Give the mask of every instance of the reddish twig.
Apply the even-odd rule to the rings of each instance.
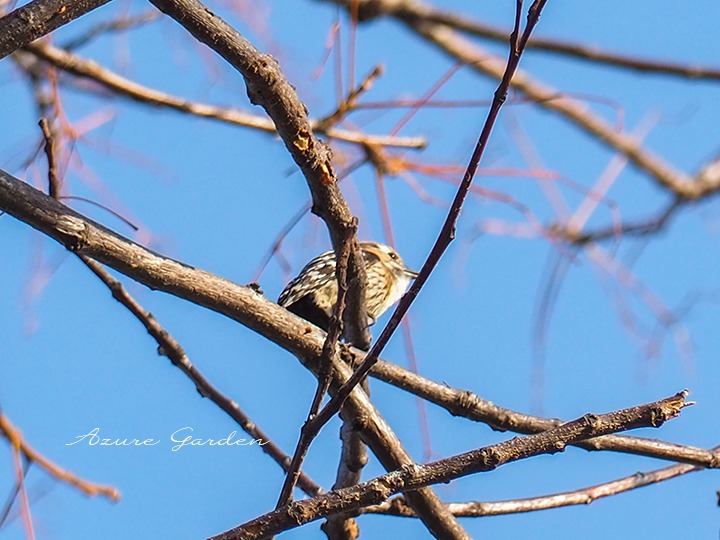
[[[86,481],[74,474],[60,467],[52,462],[37,451],[26,442],[19,431],[9,420],[4,414],[0,413],[0,431],[10,442],[12,446],[16,448],[29,460],[36,464],[56,479],[61,482],[69,484],[88,496],[95,496],[102,495],[116,503],[120,498],[120,493],[116,488],[109,486],[105,486]]]

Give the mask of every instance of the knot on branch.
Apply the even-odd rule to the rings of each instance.
[[[287,513],[288,517],[299,525],[307,522],[312,516],[312,511],[307,505],[300,502],[293,502],[288,505]]]
[[[482,458],[483,470],[488,471],[496,469],[499,465],[502,459],[500,453],[496,449],[492,448],[486,448],[482,450]]]
[[[280,68],[279,64],[273,56],[268,54],[258,53],[256,57],[249,67],[249,71],[258,76],[259,80],[252,78],[246,77],[247,91],[248,98],[253,105],[259,105],[264,106],[267,100],[266,97],[274,95],[275,86],[281,78],[278,75]]]
[[[66,248],[74,252],[80,252],[87,244],[87,225],[83,220],[69,215],[64,215],[59,217],[56,224],[56,228],[59,234],[62,235],[61,241]]]
[[[386,500],[392,495],[398,491],[401,491],[406,484],[405,475],[405,466],[403,466],[397,470],[382,476],[370,482],[370,490],[373,495],[373,500],[380,502]]]
[[[585,426],[591,430],[596,430],[599,426],[600,421],[597,415],[592,413],[588,413],[583,416],[583,422]]]

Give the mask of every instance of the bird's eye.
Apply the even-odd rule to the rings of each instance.
[[[398,259],[398,255],[394,252],[389,252],[389,255],[391,259],[396,260]]]

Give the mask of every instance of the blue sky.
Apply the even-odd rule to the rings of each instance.
[[[238,428],[157,352],[155,342],[78,260],[25,225],[6,215],[0,219],[0,320],[4,345],[0,350],[0,406],[34,447],[56,463],[86,479],[116,486],[124,496],[119,504],[87,498],[33,468],[26,479],[37,538],[198,538],[217,533],[273,508],[283,480],[279,467],[255,447],[171,449],[170,434],[186,426],[205,438],[222,438]],[[472,195],[461,215],[457,237],[409,313],[419,372],[430,379],[470,390],[505,407],[567,419],[656,400],[688,387],[697,404],[661,429],[635,434],[703,447],[718,445],[718,279],[718,204],[712,200],[683,210],[663,233],[646,240],[624,239],[615,252],[646,290],[671,311],[698,299],[661,338],[662,350],[651,358],[645,352],[648,342],[630,331],[624,315],[631,313],[638,326],[652,330],[658,322],[642,298],[580,253],[564,279],[549,322],[544,358],[542,403],[536,401],[537,342],[532,341],[549,258],[558,252],[546,240],[476,233],[490,219],[525,224],[525,216],[507,206]],[[109,213],[77,200],[69,203],[77,210],[167,255],[244,284],[250,281],[285,222],[309,200],[308,188],[280,142],[269,135],[62,87],[63,108],[73,125],[108,117],[79,142],[65,181],[68,194],[90,198],[120,213],[142,228],[137,235]],[[194,364],[291,454],[314,391],[315,380],[287,353],[231,320],[123,279],[131,293],[180,341]],[[624,127],[630,132],[649,124],[645,145],[688,174],[718,154],[717,84],[621,71],[530,51],[520,66],[561,91],[610,99],[622,108]],[[718,533],[715,474],[705,471],[584,506],[521,515],[461,521],[474,537],[577,538],[638,537],[715,537]],[[714,65],[720,52],[715,30],[720,8],[714,3],[625,2],[584,3],[550,1],[535,34],[661,60]],[[532,105],[509,101],[497,125],[475,184],[512,196],[546,224],[555,216],[536,179],[507,174],[507,170],[529,168],[518,140],[518,124],[546,171],[589,189],[608,165],[614,154],[563,120]],[[251,110],[241,78],[169,20],[127,33],[103,37],[77,51],[146,85],[192,99]],[[330,65],[318,79],[308,76],[319,67],[336,9],[322,2],[264,1],[241,16],[224,5],[212,5],[261,48],[275,54],[314,118],[335,108],[335,76]],[[447,501],[514,499],[579,488],[667,465],[639,457],[570,449],[561,455],[535,458],[436,488]],[[420,97],[453,67],[451,61],[390,21],[381,20],[359,28],[356,62],[357,79],[382,62],[386,71],[365,97],[366,102]],[[428,137],[426,151],[396,151],[394,155],[429,165],[465,166],[485,117],[486,107],[419,111],[399,134]],[[0,65],[0,116],[11,129],[0,130],[1,168],[35,183],[42,178],[44,163],[23,169],[40,136],[31,92],[8,57]],[[419,269],[444,219],[447,206],[425,203],[402,177],[385,180],[397,248],[409,266]],[[434,459],[510,438],[427,406]],[[653,215],[668,198],[646,175],[626,166],[607,194],[624,221]],[[373,401],[414,457],[421,461],[424,452],[415,399],[374,381]],[[364,166],[343,183],[343,192],[360,222],[361,238],[385,241],[372,170]],[[282,247],[294,273],[329,244],[323,224],[307,215]],[[324,487],[332,485],[338,453],[338,421],[332,421],[313,445],[305,469]],[[463,68],[435,95],[438,100],[489,100],[496,84]],[[423,538],[424,528],[410,520],[370,516],[360,519],[363,537]],[[456,1],[443,5],[507,28],[515,2],[472,3]],[[115,2],[56,33],[58,45],[106,18],[150,8]],[[107,448],[67,443],[97,427],[107,437],[161,440],[153,447]],[[370,111],[357,112],[349,120],[372,134],[392,130],[407,111]],[[275,299],[290,276],[274,259],[259,278],[267,297]],[[413,177],[431,197],[448,204],[454,188],[418,172]],[[0,443],[0,501],[12,486],[11,453]],[[408,357],[398,332],[382,356],[405,367]],[[336,166],[341,169],[359,154],[352,146],[335,145]],[[0,530],[1,538],[25,538],[20,518]],[[317,523],[285,534],[289,538],[316,538],[320,532]],[[593,101],[588,105],[611,124],[618,121],[612,108]],[[589,225],[612,224],[613,212],[601,205]],[[574,209],[584,198],[563,184],[559,188]],[[372,458],[364,477],[384,472]],[[690,342],[689,356],[675,345]],[[501,45],[487,47],[505,57]]]

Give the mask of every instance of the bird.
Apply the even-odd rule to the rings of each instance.
[[[334,251],[330,250],[316,257],[306,264],[295,279],[290,281],[279,296],[278,304],[315,325],[327,331],[337,299],[338,289],[336,275],[336,259]],[[365,262],[367,279],[366,292],[366,305],[368,316],[368,325],[374,324],[377,318],[400,299],[413,279],[417,277],[418,273],[408,268],[395,250],[387,245],[370,241],[361,241],[359,246]]]

